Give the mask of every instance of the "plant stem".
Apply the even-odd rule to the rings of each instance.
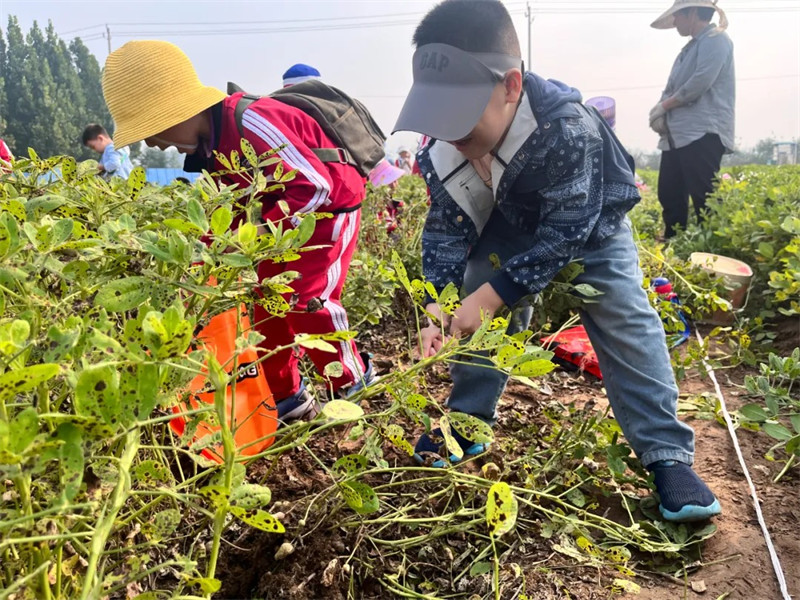
[[[126,501],[130,487],[130,469],[133,461],[138,451],[140,440],[140,432],[138,427],[128,431],[125,437],[124,448],[118,466],[119,479],[112,495],[109,505],[106,505],[100,515],[91,544],[81,600],[87,600],[96,592],[102,581],[96,581],[99,562],[108,539],[114,527],[117,515]]]

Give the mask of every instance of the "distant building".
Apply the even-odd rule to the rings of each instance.
[[[798,142],[777,142],[773,144],[773,154],[771,164],[779,165],[794,164],[798,163]]]

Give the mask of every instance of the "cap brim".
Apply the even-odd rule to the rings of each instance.
[[[488,81],[471,84],[441,84],[417,81],[413,85],[404,104],[392,133],[400,131],[412,131],[445,141],[455,141],[466,137],[478,123],[488,104],[496,82]]]

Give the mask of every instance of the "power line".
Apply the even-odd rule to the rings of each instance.
[[[107,23],[110,27],[172,27],[171,31],[146,30],[122,31],[115,30],[115,34],[123,37],[157,35],[237,35],[368,28],[415,24],[425,13],[396,13],[340,17],[261,21],[237,21],[155,22]],[[583,0],[562,0],[549,2],[537,0],[531,5],[529,15],[564,15],[617,14],[621,15],[656,14],[663,3],[658,0],[650,6],[637,2],[635,6],[616,0],[595,0],[590,3]],[[729,13],[760,13],[764,14],[800,11],[800,3],[796,0],[764,0],[777,6],[765,6],[761,3],[755,6],[751,3],[741,6],[731,5],[725,8]],[[251,29],[219,30],[220,26],[257,25],[289,25],[290,26]],[[106,28],[106,24],[97,24],[63,32],[59,35],[65,36],[72,33]],[[214,30],[201,30],[175,31],[175,28],[213,26]],[[508,11],[513,15],[522,14],[522,9]],[[346,21],[346,25],[336,25],[328,23]],[[506,5],[525,5],[523,1]],[[94,33],[87,36],[95,40]],[[304,23],[317,25],[303,26]]]

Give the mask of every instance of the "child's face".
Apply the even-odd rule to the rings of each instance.
[[[179,152],[186,154],[191,154],[195,152],[202,137],[208,137],[209,127],[205,113],[201,113],[181,123],[180,123],[144,140],[148,147],[156,147],[163,151],[172,146],[176,148]]]
[[[112,140],[108,137],[102,134],[95,138],[87,141],[86,146],[98,153],[102,154],[106,147]]]
[[[500,145],[515,115],[522,90],[522,82],[521,71],[512,68],[506,75],[504,79],[495,86],[491,98],[478,123],[467,136],[458,140],[447,140],[468,159],[477,159],[485,156]]]

